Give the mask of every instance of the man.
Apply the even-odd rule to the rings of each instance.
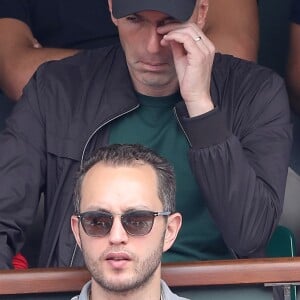
[[[71,2],[64,0],[0,0],[0,87],[10,99],[19,100],[25,85],[39,66],[46,61],[61,59],[75,54],[80,49],[92,49],[116,43],[117,39],[117,31],[110,18],[106,0],[91,0],[87,1],[75,0]],[[258,8],[255,0],[210,0],[210,7],[205,30],[220,52],[251,60],[256,60],[258,48]]]
[[[58,60],[75,54],[80,49],[92,49],[118,43],[117,30],[111,21],[106,0],[75,0],[71,2],[66,0],[0,0],[0,91],[0,131],[4,128],[5,121],[13,108],[13,101],[19,100],[24,87],[38,67],[43,63],[52,60]],[[209,13],[204,31],[215,44],[219,52],[227,53],[250,60],[256,60],[258,48],[258,8],[255,0],[210,0],[210,8]]]
[[[132,299],[184,299],[173,294],[161,279],[161,259],[162,253],[168,250],[174,242],[181,225],[181,215],[175,212],[175,196],[176,184],[174,171],[167,161],[144,147],[137,145],[113,145],[99,149],[82,167],[77,182],[75,193],[75,214],[71,219],[71,226],[78,245],[82,251],[86,265],[92,276],[92,280],[85,285],[80,295],[74,299]]]
[[[270,70],[236,58],[215,54],[214,46],[201,30],[205,23],[208,5],[207,0],[176,0],[171,1],[139,0],[109,0],[113,23],[118,27],[122,48],[115,46],[85,52],[64,60],[45,64],[40,68],[24,90],[24,94],[7,123],[8,127],[0,136],[0,181],[2,185],[0,192],[0,261],[2,269],[10,267],[11,257],[22,248],[26,228],[30,223],[36,209],[41,191],[45,192],[46,221],[39,266],[77,266],[83,264],[83,259],[76,246],[68,221],[72,213],[72,192],[77,168],[95,149],[107,144],[124,143],[138,143],[151,148],[171,162],[175,169],[177,184],[177,210],[183,215],[184,223],[174,245],[163,257],[164,261],[178,261],[240,257],[251,257],[263,255],[264,249],[281,215],[291,143],[291,130],[287,95],[282,79]]]

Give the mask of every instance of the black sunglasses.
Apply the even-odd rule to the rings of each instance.
[[[121,215],[121,223],[126,232],[130,235],[135,236],[142,236],[147,234],[151,231],[154,222],[154,218],[158,216],[168,216],[172,213],[168,211],[162,212],[155,212],[143,210],[135,210],[137,211],[132,211],[121,214],[113,214],[108,212],[94,211],[90,211],[82,213],[76,215],[78,219],[79,219],[86,234],[93,237],[102,237],[108,234],[112,227],[115,215]]]

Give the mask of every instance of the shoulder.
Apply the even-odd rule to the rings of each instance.
[[[73,56],[57,61],[53,61],[42,64],[35,73],[34,79],[37,89],[44,94],[52,95],[54,91],[58,91],[59,95],[62,96],[62,91],[67,91],[67,93],[81,92],[86,89],[90,89],[91,85],[95,88],[104,84],[109,73],[113,77],[115,73],[120,71],[121,60],[126,61],[123,58],[123,53],[118,46],[112,46],[90,50],[85,50]],[[98,85],[95,85],[94,82],[98,82]]]
[[[271,97],[279,92],[279,90],[285,90],[285,86],[283,78],[274,71],[266,67],[257,64],[253,62],[244,60],[228,55],[216,54],[212,74],[212,89],[219,94],[219,97],[223,98],[229,96],[233,96],[236,100],[248,98],[250,100],[258,97],[263,94],[267,94]]]
[[[173,293],[167,285],[162,279],[161,281],[162,297],[162,299],[167,300],[189,300],[189,299],[181,297]]]
[[[89,298],[90,291],[91,287],[91,281],[88,281],[83,287],[81,291],[80,295],[74,297],[69,300],[88,300]]]
[[[96,68],[100,66],[102,67],[109,64],[111,62],[117,57],[121,56],[122,52],[119,46],[109,46],[96,49],[84,50],[73,56],[65,58],[60,60],[47,62],[43,64],[39,67],[37,72],[40,74],[63,73],[73,72],[75,70],[82,71],[80,72],[89,71]]]
[[[218,54],[216,57],[212,74],[212,84],[211,91],[215,104],[217,105],[236,121],[239,122],[243,119],[248,124],[251,118],[251,124],[257,124],[261,121],[262,124],[280,117],[286,121],[289,119],[289,103],[285,85],[283,78],[272,70],[268,68],[249,61],[242,60],[228,55],[222,55]]]
[[[283,80],[279,75],[269,68],[265,67],[254,62],[245,60],[229,55],[221,54],[216,52],[213,68],[213,75],[217,76],[221,76],[227,80],[228,80],[228,77],[233,78],[238,78],[241,80],[245,80],[245,78],[252,78],[253,81],[258,81],[258,82],[262,79],[266,79],[272,77],[276,78],[281,81]]]

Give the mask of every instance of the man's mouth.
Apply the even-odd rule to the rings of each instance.
[[[159,71],[166,67],[167,65],[166,63],[158,62],[153,62],[145,61],[140,62],[142,63],[144,69],[150,71]]]
[[[106,256],[106,260],[113,268],[120,269],[124,267],[125,267],[126,264],[131,261],[131,260],[128,254],[124,253],[111,253]]]

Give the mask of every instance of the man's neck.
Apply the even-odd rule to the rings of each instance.
[[[153,300],[163,300],[161,296],[161,285],[160,278],[156,279],[157,278],[152,278],[151,282],[149,282],[140,287],[129,292],[123,293],[115,293],[104,290],[100,287],[94,282],[92,282],[91,291],[88,299],[91,300],[125,300],[123,299],[130,300],[142,299]]]

